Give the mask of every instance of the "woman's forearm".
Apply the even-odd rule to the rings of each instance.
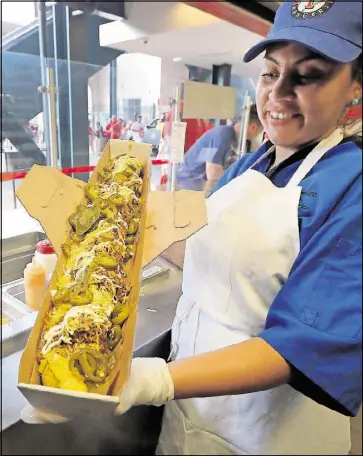
[[[261,391],[273,388],[289,382],[291,375],[290,367],[283,357],[261,338],[254,338],[245,342],[219,350],[175,361],[168,365],[174,385],[174,399],[181,399],[195,397],[206,397],[239,394]]]

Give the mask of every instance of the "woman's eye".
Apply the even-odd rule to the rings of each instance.
[[[313,74],[307,74],[305,75],[301,74],[297,74],[296,77],[296,83],[300,85],[307,85],[315,83],[323,77],[323,76],[324,75],[315,73]]]
[[[268,73],[264,73],[260,76],[266,80],[271,80],[276,79],[280,76],[279,75],[275,73],[271,73],[267,72]]]

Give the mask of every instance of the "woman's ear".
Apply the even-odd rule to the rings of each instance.
[[[359,82],[354,80],[352,90],[354,99],[352,100],[350,105],[353,106],[357,105],[361,101],[362,95],[362,84]]]

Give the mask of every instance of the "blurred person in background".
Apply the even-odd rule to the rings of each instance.
[[[88,123],[88,127],[89,145],[89,151],[91,155],[94,155],[95,153],[94,146],[95,132],[92,127],[90,120]]]
[[[95,145],[96,153],[96,154],[100,155],[102,151],[105,144],[104,131],[102,126],[100,122],[98,121],[96,122],[95,137],[95,141],[96,147]]]
[[[136,119],[132,124],[130,128],[130,129],[132,136],[130,139],[132,139],[136,142],[142,142],[142,139],[144,135],[144,130],[145,126],[143,122],[142,121],[142,117],[141,115],[137,115]]]
[[[111,140],[112,139],[120,139],[121,130],[121,126],[120,121],[117,117],[116,115],[113,115],[109,123],[106,125],[105,132]]]
[[[159,153],[163,150],[164,144],[163,131],[165,123],[167,113],[163,113],[157,124],[156,128],[160,133],[160,134],[159,149],[158,147]]]
[[[221,176],[226,168],[234,161],[232,157],[236,157],[235,152],[237,148],[240,132],[242,127],[241,122],[241,116],[233,121],[232,125],[224,125],[210,129],[199,138],[191,147],[185,155],[184,161],[180,166],[178,173],[178,185],[183,188],[210,191]],[[247,133],[247,143],[249,152],[251,143],[262,131],[262,125],[257,115],[255,105],[251,111],[250,120]]]

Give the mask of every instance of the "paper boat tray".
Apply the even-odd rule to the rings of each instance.
[[[143,209],[140,225],[140,232],[130,280],[132,284],[130,299],[131,313],[126,323],[123,343],[115,349],[117,361],[114,371],[110,374],[108,387],[99,388],[101,394],[77,392],[42,386],[36,360],[36,353],[43,327],[44,318],[51,305],[50,298],[50,290],[55,288],[58,274],[62,270],[65,259],[62,253],[61,246],[66,239],[69,231],[68,218],[83,198],[85,182],[64,175],[55,169],[34,165],[17,191],[17,195],[30,215],[39,221],[58,254],[58,262],[50,283],[48,291],[31,332],[20,362],[18,381],[18,387],[31,405],[41,410],[71,417],[83,415],[102,416],[113,413],[118,403],[117,395],[128,379],[133,350],[134,339],[141,279],[141,269],[175,242],[185,239],[205,225],[206,221],[205,197],[201,192],[183,191],[174,193],[158,192],[149,192],[151,146],[146,144],[138,144],[120,140],[111,140],[106,146],[89,181],[92,184],[96,182],[98,174],[112,158],[125,153],[138,158],[143,162],[144,172],[144,184],[141,199]]]

